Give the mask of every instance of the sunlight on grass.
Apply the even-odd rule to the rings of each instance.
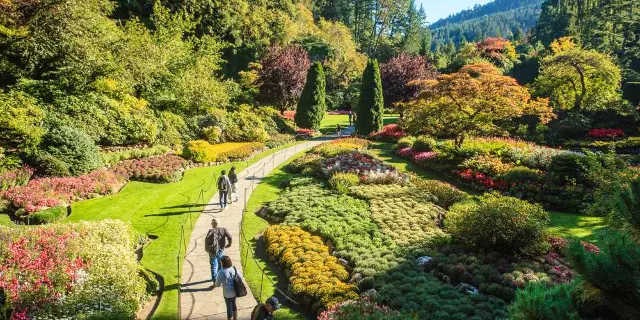
[[[349,126],[349,120],[348,115],[331,115],[327,114],[324,118],[321,123],[320,131],[324,134],[328,134],[335,133],[336,129],[338,123],[340,123],[343,128]]]
[[[587,216],[575,214],[558,212],[554,211],[549,211],[551,218],[551,225],[548,229],[549,232],[554,235],[568,238],[575,237],[588,242],[597,243],[599,234],[607,230],[607,226],[605,220],[601,217]]]

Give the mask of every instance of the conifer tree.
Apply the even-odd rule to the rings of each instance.
[[[361,87],[357,110],[356,129],[358,134],[366,135],[381,130],[383,125],[383,121],[384,103],[380,72],[377,60],[374,59],[369,61],[363,74]]]
[[[297,126],[302,128],[318,130],[321,122],[326,112],[326,84],[325,77],[322,65],[320,62],[314,62],[307,73],[306,83],[297,106],[296,114],[294,119]]]

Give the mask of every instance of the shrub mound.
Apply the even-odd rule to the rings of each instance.
[[[258,142],[230,142],[217,144],[213,145],[203,140],[195,140],[189,142],[183,151],[183,156],[187,159],[200,163],[223,162],[244,159],[265,148],[265,144]]]
[[[54,166],[58,169],[62,167],[63,169],[57,172],[51,167],[44,166],[43,168],[49,168],[45,174],[58,176],[71,175],[75,176],[84,174],[103,166],[103,162],[98,148],[90,137],[85,133],[76,128],[65,126],[53,128],[43,137],[41,151],[42,155],[37,159],[42,162],[54,162],[58,161],[61,163]]]
[[[156,146],[148,147],[140,147],[128,148],[123,150],[103,152],[102,157],[105,164],[110,165],[114,165],[122,161],[126,160],[137,159],[141,159],[150,157],[158,155],[163,155],[169,153],[171,150],[171,148],[161,145]]]
[[[125,179],[138,181],[167,183],[176,182],[181,180],[187,161],[182,158],[175,155],[165,155],[136,160],[127,160],[119,163],[112,168],[114,172]]]

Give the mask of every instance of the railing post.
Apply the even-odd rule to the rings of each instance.
[[[264,270],[260,270],[262,271],[262,277],[260,285],[260,289],[259,293],[260,301],[262,301],[262,294],[264,278]]]

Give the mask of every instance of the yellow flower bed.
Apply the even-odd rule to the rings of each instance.
[[[222,162],[232,160],[244,159],[257,151],[265,148],[265,144],[258,142],[229,142],[212,145],[203,140],[195,140],[188,143],[183,153],[184,157],[193,161],[202,163],[215,162]]]
[[[353,152],[354,151],[361,151],[365,149],[369,146],[370,143],[371,142],[365,139],[355,138],[344,138],[340,139],[334,140],[333,141],[321,144],[313,148],[311,152],[314,153],[319,154],[325,157],[334,157],[340,154]]]
[[[264,236],[267,246],[267,254],[290,272],[290,284],[292,293],[304,296],[311,299],[314,309],[330,307],[343,301],[357,299],[356,286],[344,282],[348,279],[349,274],[342,265],[338,263],[337,258],[331,255],[328,248],[319,237],[311,234],[298,227],[274,225],[265,230]]]

